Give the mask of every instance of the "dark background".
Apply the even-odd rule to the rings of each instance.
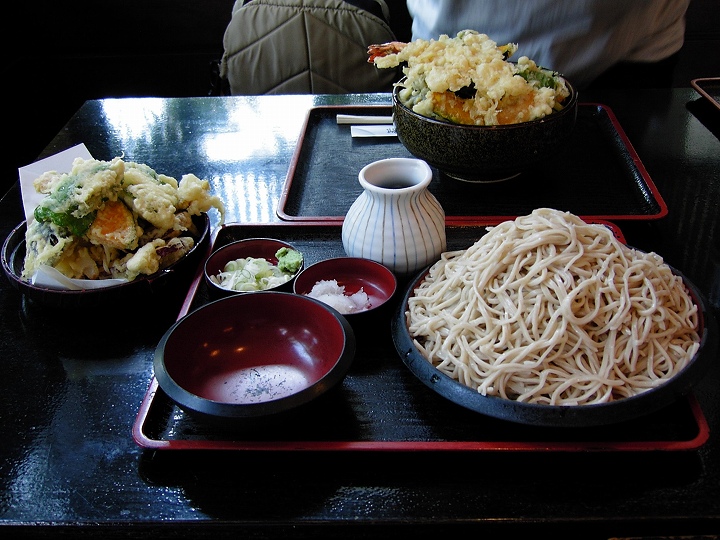
[[[161,97],[205,96],[211,92],[211,64],[221,57],[223,34],[231,16],[233,0],[36,0],[16,3],[13,12],[5,14],[6,57],[3,68],[5,72],[6,134],[0,194],[4,193],[18,178],[17,168],[32,163],[85,100],[108,97],[154,96]],[[693,78],[720,76],[720,4],[717,0],[693,0],[689,10],[685,44],[675,76],[674,86],[688,87]],[[410,19],[403,0],[386,0],[391,11],[391,25],[401,41],[410,40]]]

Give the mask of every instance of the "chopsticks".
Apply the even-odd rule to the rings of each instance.
[[[392,116],[375,116],[359,115],[337,114],[336,118],[337,124],[392,124],[393,120]]]

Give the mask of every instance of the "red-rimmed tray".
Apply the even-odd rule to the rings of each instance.
[[[356,325],[357,351],[355,361],[343,383],[324,396],[305,406],[289,419],[279,420],[260,427],[244,428],[203,421],[186,414],[168,398],[153,378],[142,402],[133,427],[133,439],[142,448],[160,450],[401,451],[674,451],[698,448],[708,439],[709,431],[703,412],[692,395],[658,411],[634,420],[594,428],[550,428],[521,425],[488,417],[463,408],[432,392],[410,372],[399,357],[392,342],[390,320],[407,284],[401,282],[397,297],[373,319]],[[216,247],[242,238],[271,237],[288,241],[302,251],[308,264],[327,258],[344,255],[339,225],[316,222],[300,224],[229,224],[219,230],[214,241]],[[477,240],[493,222],[469,225],[447,225],[448,249],[462,249]],[[178,318],[210,300],[200,270],[191,286]],[[622,233],[614,224],[607,223],[622,240]]]
[[[567,144],[551,159],[532,174],[526,173],[508,181],[491,184],[473,184],[452,179],[434,170],[434,178],[429,189],[442,204],[449,222],[460,223],[491,219],[497,221],[528,214],[537,207],[552,207],[569,211],[586,219],[615,220],[648,220],[661,218],[667,214],[667,206],[611,109],[601,104],[583,103],[579,105],[576,127]],[[350,125],[337,125],[336,114],[373,115],[392,115],[391,106],[325,106],[310,109],[288,173],[277,212],[281,219],[295,222],[316,221],[341,222],[350,206],[361,192],[357,177],[359,170],[372,161],[392,157],[413,157],[396,137],[351,138]]]
[[[714,78],[699,78],[691,80],[691,84],[695,90],[705,98],[720,111],[720,77],[716,77]]]

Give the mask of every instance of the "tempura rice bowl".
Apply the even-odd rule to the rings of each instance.
[[[577,114],[578,95],[573,86],[565,79],[570,95],[565,101],[561,110],[536,120],[515,124],[481,126],[456,124],[423,116],[406,107],[399,98],[400,86],[396,86],[393,92],[393,116],[398,138],[411,154],[425,161],[450,177],[467,182],[495,182],[509,179],[524,173],[531,174],[533,167],[540,166],[562,147],[574,128]]]

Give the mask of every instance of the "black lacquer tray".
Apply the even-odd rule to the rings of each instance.
[[[549,207],[571,212],[586,219],[641,220],[659,219],[667,214],[667,206],[612,111],[605,105],[585,103],[579,105],[576,127],[568,142],[556,155],[534,171],[503,182],[486,184],[473,184],[452,179],[434,169],[434,178],[429,189],[441,203],[450,222],[464,222],[485,219],[501,220],[528,214],[538,207]],[[315,107],[310,110],[290,168],[277,212],[281,219],[289,221],[342,221],[350,206],[361,192],[357,177],[361,168],[370,162],[391,157],[413,157],[396,137],[351,138],[350,125],[337,125],[336,114],[371,115],[392,115],[390,106],[334,107]]]
[[[242,426],[205,422],[186,414],[170,400],[152,379],[133,426],[133,439],[143,448],[159,450],[428,451],[672,451],[698,448],[708,439],[709,430],[703,413],[692,394],[646,416],[610,425],[587,428],[559,428],[522,425],[489,417],[463,408],[431,391],[405,366],[394,347],[391,334],[391,320],[409,282],[399,284],[397,296],[372,318],[354,324],[357,343],[356,357],[343,383],[321,398],[297,410],[290,417],[278,417],[262,425]],[[217,247],[241,238],[269,237],[287,240],[302,251],[308,264],[330,257],[344,256],[339,225],[322,222],[299,224],[228,224],[218,231],[213,245]],[[461,249],[469,246],[486,232],[485,223],[447,225],[448,249]],[[179,317],[210,300],[200,269],[189,291]],[[613,224],[609,225],[622,240],[621,232]]]

